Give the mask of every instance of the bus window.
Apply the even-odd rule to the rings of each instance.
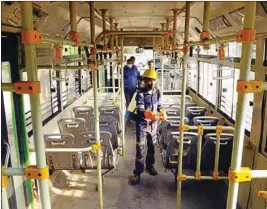
[[[234,78],[229,78],[227,79],[222,79],[221,82],[221,90],[219,107],[225,114],[232,118],[232,111],[233,101],[234,83]],[[222,77],[226,77],[231,75],[231,70],[230,72],[229,67],[222,66]]]
[[[44,120],[51,116],[52,114],[51,95],[51,87],[50,70],[48,69],[39,69],[38,72],[38,78],[40,82],[41,86],[40,100],[41,108],[42,120]],[[23,96],[24,103],[24,107],[26,123],[27,130],[28,132],[32,130],[31,118],[30,103],[29,95],[25,94]],[[23,71],[22,76],[23,81],[27,81],[27,73]]]
[[[190,69],[188,74],[189,86],[191,88],[196,91],[197,91],[198,79],[198,75],[197,64],[190,64]]]
[[[216,103],[216,90],[217,80],[214,80],[213,78],[213,74],[212,72],[214,68],[217,68],[217,65],[206,63],[200,62],[200,72],[199,70],[200,76],[200,86],[199,93],[207,100],[211,103],[215,105]]]
[[[251,130],[252,119],[253,109],[254,94],[253,93],[249,93],[248,95],[249,99],[249,103],[246,110],[245,128],[250,132]],[[236,91],[234,91],[233,100],[233,114],[232,118],[235,120],[236,115],[237,99],[238,95]],[[235,83],[234,89],[236,89],[237,80],[239,79],[240,69],[235,68],[235,79],[234,83]],[[250,71],[249,80],[255,80],[255,72]]]

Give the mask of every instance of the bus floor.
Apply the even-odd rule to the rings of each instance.
[[[104,209],[176,209],[176,187],[174,181],[174,175],[169,171],[165,171],[160,158],[158,146],[156,149],[156,162],[155,167],[158,171],[158,175],[154,177],[143,172],[140,183],[134,186],[128,185],[128,177],[131,175],[134,168],[135,148],[135,125],[132,123],[127,129],[126,133],[127,153],[126,158],[121,158],[117,167],[114,171],[105,175],[103,185],[103,199]],[[60,171],[54,173],[51,177],[52,185],[51,190],[52,209],[98,209],[98,194],[96,191],[96,182],[97,184],[96,172],[89,172],[81,173],[81,171]],[[226,209],[227,185],[222,181],[187,181],[183,182],[182,197],[182,209]]]

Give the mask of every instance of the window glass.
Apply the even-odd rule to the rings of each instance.
[[[51,78],[51,88],[53,108],[53,113],[57,112],[58,110],[58,104],[57,89],[57,82],[54,78],[56,77],[56,71],[50,70]]]
[[[62,84],[64,90],[62,91],[63,93],[63,106],[67,105],[73,102],[76,98],[76,84],[75,80],[76,76],[76,71],[74,70],[67,70],[67,71],[64,76],[68,76],[64,78],[66,78],[66,82],[63,82],[63,86]],[[65,84],[65,88],[64,86]]]
[[[200,53],[199,51],[200,55],[206,55],[217,56],[218,53],[217,50],[216,44],[211,44],[213,45],[210,45],[208,49],[207,49],[202,46],[200,46]]]
[[[198,75],[197,64],[193,63],[195,64],[190,64],[189,66],[188,75],[188,79],[189,87],[196,91],[197,91],[198,77]]]
[[[245,128],[249,131],[251,131],[252,116],[253,112],[253,107],[254,95],[253,93],[249,93],[248,96],[249,99],[247,108],[246,109],[246,113]],[[235,91],[234,90],[233,99],[233,110],[232,117],[235,121],[236,116],[237,102],[238,97],[238,93]],[[234,89],[236,89],[237,82],[239,79],[240,73],[240,69],[235,68],[235,84]],[[255,73],[251,71],[249,75],[249,80],[255,80]]]
[[[201,65],[200,72],[200,92],[199,92],[204,98],[210,102],[215,105],[216,103],[216,90],[217,80],[213,79],[213,71],[217,69],[217,65],[208,63],[200,62],[200,67]]]
[[[232,42],[231,41],[228,45],[228,57],[232,57],[241,58],[242,50],[242,43]],[[256,44],[253,44],[252,49],[252,58],[255,59],[256,59]]]
[[[216,75],[214,78],[213,74],[214,70],[216,73],[217,67],[217,65],[213,64],[208,64],[208,74],[206,74],[207,76],[207,84],[206,89],[207,87],[206,93],[207,91],[207,97],[206,97],[208,101],[215,105],[216,105],[216,88],[217,84]]]
[[[234,89],[234,78],[230,75],[232,75],[232,69],[228,67],[222,66],[220,66],[221,70],[221,72],[220,70],[221,75],[219,75],[228,79],[222,79],[221,82],[221,91],[219,107],[222,111],[230,117],[232,117],[233,96]]]
[[[208,76],[207,76],[209,72],[209,65],[208,63],[204,63],[203,67],[203,71],[202,78],[201,78],[203,81],[203,86],[202,93],[201,93],[203,97],[207,98],[208,92]]]
[[[50,70],[48,69],[39,69],[38,72],[38,79],[40,82],[41,87],[40,100],[41,109],[42,119],[43,120],[47,119],[48,117],[52,115],[51,96],[51,90],[50,83],[51,79],[50,74]],[[31,111],[30,100],[29,95],[25,94],[23,95],[24,105],[25,116],[26,122],[27,130],[30,131],[32,130],[32,126],[31,123],[32,122],[31,117]],[[27,74],[28,73],[24,72],[22,74],[22,79],[23,81],[27,81]]]
[[[90,86],[91,81],[89,71],[87,70],[82,70],[82,91],[85,92]]]
[[[17,166],[19,165],[19,161],[16,150],[18,149],[16,143],[15,143],[17,135],[16,133],[16,129],[13,123],[13,119],[15,119],[13,107],[13,97],[11,92],[3,91],[3,96],[4,106],[6,117],[7,128],[8,136],[8,141],[10,146],[11,152],[11,157],[10,155],[11,162],[13,166]],[[10,67],[10,63],[8,62],[2,62],[1,65],[2,69],[1,70],[1,82],[4,83],[11,83]],[[5,139],[0,139],[3,140],[7,140]]]
[[[204,75],[203,77],[204,73],[204,64],[205,63],[201,62],[199,64],[199,92],[202,96],[203,94],[203,86],[204,88],[203,83],[204,85],[203,79]]]

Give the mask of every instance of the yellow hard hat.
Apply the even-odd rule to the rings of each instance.
[[[153,67],[152,69],[148,69],[144,72],[143,77],[146,78],[150,78],[156,80],[158,79],[157,73],[155,69]]]

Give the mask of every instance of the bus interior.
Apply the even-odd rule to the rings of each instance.
[[[267,2],[261,1],[74,1],[1,1],[1,183],[1,208],[6,209],[200,209],[267,209]],[[128,178],[133,173],[136,151],[136,122],[126,117],[127,112],[124,88],[124,67],[132,55],[141,77],[148,68],[148,62],[153,61],[158,77],[156,84],[161,93],[161,102],[167,118],[157,121],[155,148],[155,166],[159,174],[154,177],[144,173],[138,185],[129,185]]]

